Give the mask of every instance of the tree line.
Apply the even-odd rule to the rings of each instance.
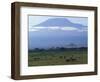
[[[87,50],[87,47],[68,47],[70,48],[66,47],[53,47],[49,48],[39,48],[29,49],[29,52],[38,51],[54,51],[57,50],[55,51],[59,50],[57,51],[70,50]]]

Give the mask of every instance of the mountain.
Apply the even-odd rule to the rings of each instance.
[[[51,18],[49,19],[48,19],[45,21],[41,23],[34,26],[35,27],[58,27],[56,26],[63,27],[75,27],[79,29],[82,29],[82,27],[88,27],[81,24],[75,23],[74,23],[70,21],[66,18]]]
[[[87,47],[87,43],[88,39],[87,41],[88,36],[87,35],[87,31],[82,31],[70,30],[64,31],[56,29],[57,30],[49,30],[43,29],[42,31],[37,28],[38,29],[34,28],[35,27],[40,27],[44,28],[43,27],[47,28],[51,27],[55,28],[54,27],[64,28],[62,27],[67,28],[67,27],[71,28],[69,27],[78,28],[76,29],[81,30],[85,28],[86,27],[88,27],[78,23],[74,23],[72,22],[66,18],[50,18],[45,21],[40,23],[41,24],[33,25],[35,26],[33,28],[37,30],[40,30],[38,31],[30,31],[28,35],[29,35],[28,46],[29,49],[40,48],[44,48],[59,47],[67,47],[66,45],[70,44],[71,43],[75,44],[79,47]]]

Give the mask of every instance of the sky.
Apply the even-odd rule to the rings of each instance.
[[[40,48],[44,48],[59,47],[68,47],[68,45],[72,43],[77,45],[79,47],[86,47],[87,45],[87,36],[88,18],[86,17],[71,17],[65,16],[67,17],[59,16],[44,16],[34,15],[30,15],[32,16],[28,16],[28,30],[29,28],[28,33],[29,31],[28,43],[29,49]]]

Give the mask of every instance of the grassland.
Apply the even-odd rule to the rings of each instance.
[[[48,50],[34,51],[29,51],[28,56],[28,66],[40,66],[55,65],[64,65],[79,64],[86,64],[87,62],[87,57],[88,59],[87,53],[87,49],[70,49],[66,50],[67,49],[63,50]]]

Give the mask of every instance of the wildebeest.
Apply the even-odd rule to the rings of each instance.
[[[68,58],[64,61],[69,62],[73,62],[78,61],[78,58],[76,57],[72,57]]]
[[[34,61],[38,61],[42,58],[35,57],[37,58],[34,58],[33,57]]]

